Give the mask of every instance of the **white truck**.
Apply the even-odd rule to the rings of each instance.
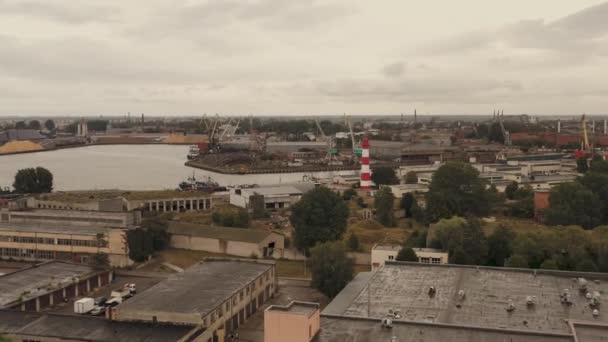
[[[80,314],[85,314],[91,311],[95,306],[94,301],[96,301],[92,298],[85,297],[74,302],[74,312]]]
[[[126,299],[132,296],[132,295],[131,291],[127,288],[123,288],[121,289],[113,290],[111,293],[111,298],[119,298],[122,300]]]

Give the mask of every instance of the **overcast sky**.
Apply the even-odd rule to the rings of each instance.
[[[211,113],[234,114],[411,114],[416,107],[419,113],[440,114],[486,114],[497,107],[508,113],[553,114],[608,113],[608,2],[589,0],[457,0],[346,0],[340,1],[318,0],[209,0],[205,1],[131,0],[76,1],[72,0],[0,0],[0,115],[121,115],[127,112],[154,115],[177,115]]]

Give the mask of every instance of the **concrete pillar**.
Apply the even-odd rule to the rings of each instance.
[[[102,280],[101,275],[96,276],[98,277],[98,281],[97,282],[100,288],[101,286],[102,288]]]
[[[190,210],[194,210],[194,200],[192,199],[188,200],[190,201]]]
[[[62,291],[62,298],[66,298],[66,288],[63,288]]]
[[[50,293],[49,296],[49,305],[51,308],[54,304],[54,293]]]
[[[146,203],[148,204],[148,211],[152,211],[152,203],[150,202]]]
[[[86,284],[87,292],[90,292],[91,290],[90,277],[88,280],[87,278]]]
[[[108,283],[111,283],[112,281],[112,272],[108,272]]]
[[[35,298],[35,311],[38,312],[40,311],[40,297],[36,297],[38,298]]]
[[[78,297],[79,295],[79,289],[78,282],[76,282],[74,287],[75,289],[74,294],[76,295],[73,297]]]
[[[25,303],[22,303],[21,306],[21,311],[25,311]]]

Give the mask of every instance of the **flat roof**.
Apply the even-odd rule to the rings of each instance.
[[[119,317],[121,312],[134,312],[138,313],[153,312],[160,312],[194,314],[206,315],[214,310],[238,291],[270,269],[273,265],[248,261],[232,261],[208,260],[196,264],[181,273],[175,274],[130,299],[119,306]]]
[[[321,328],[318,334],[312,341],[317,342],[349,342],[353,341],[362,342],[390,341],[395,336],[397,342],[464,342],[479,341],[490,342],[494,341],[525,342],[574,342],[571,336],[564,334],[534,334],[530,332],[520,332],[495,329],[480,329],[445,325],[427,324],[420,322],[393,322],[392,329],[382,328],[380,319],[373,319],[330,316],[321,316]]]
[[[74,278],[80,278],[86,275],[92,274],[97,271],[90,266],[57,261],[51,261],[40,264],[0,276],[0,309],[21,299],[34,298],[47,293],[56,289],[62,288],[74,282]]]
[[[583,277],[589,280],[588,290],[592,292],[608,293],[608,275],[599,273],[587,273],[449,265],[435,265],[388,261],[386,265],[371,275],[357,276],[329,305],[322,313],[358,317],[367,317],[369,311],[371,318],[384,318],[390,309],[400,311],[403,320],[441,324],[449,324],[489,328],[512,329],[558,333],[567,333],[570,329],[566,320],[590,321],[608,325],[608,315],[601,315],[594,319],[586,297],[579,293],[576,277]],[[560,303],[560,295],[567,288],[572,295],[572,305],[568,306]],[[535,296],[535,305],[531,307],[526,305],[526,296]],[[516,310],[510,312],[506,310],[509,300],[513,301]],[[430,297],[427,290],[433,285],[436,289],[436,294]],[[465,290],[465,299],[461,301],[456,293],[461,290]]]
[[[33,223],[25,223],[3,222],[0,225],[0,231],[23,232],[51,233],[56,234],[92,235],[95,235],[99,233],[107,233],[112,228],[87,226],[88,227],[74,226],[61,224]]]
[[[319,310],[320,306],[318,303],[293,301],[288,304],[284,306],[278,305],[272,305],[267,308],[268,311],[279,311],[305,315],[308,316]]]
[[[198,224],[181,222],[171,221],[168,228],[168,232],[172,234],[185,235],[200,237],[220,239],[228,241],[237,241],[253,243],[260,243],[274,232],[245,228],[238,228],[215,226],[210,226]]]
[[[66,202],[83,202],[83,203],[107,199],[122,198],[129,200],[142,200],[163,199],[180,198],[203,197],[210,197],[211,194],[203,192],[189,191],[167,190],[132,191],[122,190],[92,190],[90,191],[74,191],[58,192],[47,194],[42,194],[35,197],[39,200],[44,200]]]
[[[152,342],[177,341],[184,337],[194,329],[194,327],[185,325],[167,325],[112,321],[95,317],[86,316],[47,314],[7,310],[0,310],[0,333],[21,335],[26,336],[89,341],[105,341],[128,342],[134,341],[145,342]]]
[[[68,209],[46,209],[30,208],[32,209],[12,210],[10,212],[11,215],[16,214],[16,215],[23,214],[30,214],[55,216],[64,217],[99,217],[103,218],[110,217],[120,217],[121,219],[131,214],[128,212],[119,212],[103,211]]]
[[[244,188],[240,190],[244,193],[248,193],[252,194],[256,193],[260,195],[268,196],[277,195],[298,195],[304,192],[293,186],[274,186],[272,187],[266,187],[248,188]]]

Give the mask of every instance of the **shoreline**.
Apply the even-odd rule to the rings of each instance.
[[[168,146],[177,145],[179,146],[192,145],[188,143],[175,143],[151,142],[133,142],[131,143],[127,142],[123,142],[117,143],[111,142],[109,143],[93,143],[78,145],[69,145],[40,150],[20,151],[5,153],[0,153],[0,157],[4,156],[8,156],[22,154],[29,154],[55,151],[65,149],[81,148],[93,146],[123,145],[170,145]]]

